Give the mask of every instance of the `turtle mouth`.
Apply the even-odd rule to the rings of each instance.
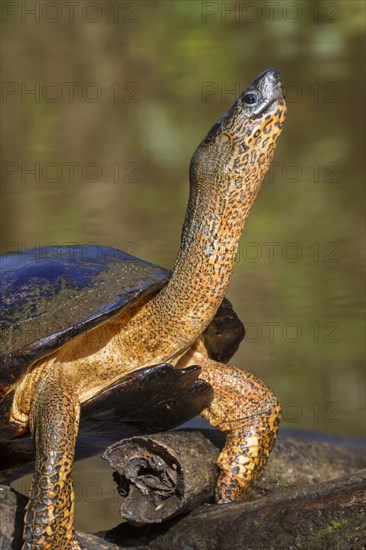
[[[248,89],[244,93],[244,101],[246,95],[251,91],[259,93],[262,98],[258,105],[254,105],[251,114],[256,117],[267,111],[273,104],[278,103],[280,106],[285,104],[280,74],[278,70],[274,69],[268,69],[259,75]]]
[[[269,111],[271,107],[274,107],[270,110],[273,111],[274,110],[278,107],[276,106],[285,107],[285,101],[283,97],[278,97],[280,98],[273,98],[270,100],[265,101],[260,104],[253,114],[256,117],[258,117],[264,113]]]

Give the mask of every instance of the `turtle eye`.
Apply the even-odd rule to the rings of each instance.
[[[247,105],[253,105],[258,102],[259,98],[258,94],[255,92],[249,92],[244,95],[243,100]]]

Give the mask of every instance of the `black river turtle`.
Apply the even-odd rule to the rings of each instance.
[[[231,308],[223,302],[232,272],[243,225],[269,167],[286,113],[279,73],[271,68],[261,74],[240,96],[229,111],[214,125],[193,155],[190,167],[190,195],[178,256],[172,273],[109,247],[97,247],[93,258],[87,246],[30,249],[3,257],[2,298],[3,345],[0,382],[3,392],[1,408],[1,437],[20,437],[30,429],[35,445],[35,469],[25,519],[23,548],[81,548],[73,527],[74,494],[71,474],[81,409],[82,418],[96,408],[116,407],[127,379],[142,387],[145,381],[151,382],[151,395],[160,402],[152,424],[159,424],[169,396],[160,381],[176,372],[176,385],[184,390],[181,380],[189,376],[188,392],[195,404],[191,407],[185,400],[189,416],[197,411],[214,426],[227,434],[226,444],[218,459],[220,474],[216,490],[216,502],[221,503],[243,498],[264,467],[274,443],[280,416],[280,406],[273,392],[253,375],[223,363],[241,338],[241,329],[217,351],[210,350],[210,328],[219,308]],[[141,407],[140,420],[149,416],[149,407]],[[185,417],[182,409],[172,423]],[[129,408],[140,409],[139,402]],[[169,406],[174,412],[174,399]]]

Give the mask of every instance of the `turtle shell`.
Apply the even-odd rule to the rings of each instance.
[[[75,336],[94,327],[143,297],[150,295],[162,288],[169,281],[170,271],[116,249],[102,246],[78,246],[52,246],[28,249],[1,257],[0,304],[0,342],[0,385],[4,387],[14,383],[32,362],[50,353]]]

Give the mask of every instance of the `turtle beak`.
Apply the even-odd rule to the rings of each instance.
[[[269,101],[284,98],[283,93],[280,74],[276,69],[268,69],[262,73],[257,77],[253,83],[253,86],[259,90],[262,94],[263,98]]]
[[[254,110],[252,114],[259,114],[271,104],[278,100],[284,100],[284,95],[282,87],[280,73],[275,69],[268,69],[262,73],[257,77],[253,83],[253,88],[257,89],[261,94],[263,99],[263,103],[259,106],[258,105],[258,110]]]

